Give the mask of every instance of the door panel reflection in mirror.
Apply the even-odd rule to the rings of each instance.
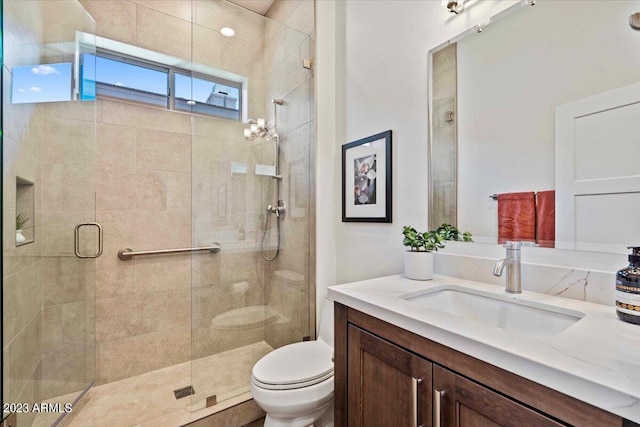
[[[561,225],[557,239],[558,247],[583,250],[604,250],[620,253],[627,253],[627,246],[640,242],[640,223],[638,216],[640,209],[640,164],[637,160],[640,156],[640,146],[638,142],[640,131],[640,82],[631,85],[605,92],[560,106],[556,110],[556,178],[558,207],[557,212],[557,223]],[[592,242],[599,242],[595,247]]]
[[[480,34],[472,33],[456,42],[457,77],[456,114],[453,122],[457,133],[457,226],[470,231],[477,242],[497,243],[497,204],[486,195],[501,193],[557,189],[555,123],[555,109],[559,106],[640,81],[640,55],[630,54],[637,51],[637,33],[628,27],[628,17],[638,7],[635,1],[598,2],[576,1],[537,2],[533,7],[512,6],[520,9],[489,25]],[[573,235],[575,239],[589,239],[575,243],[576,248],[610,251],[616,247],[626,246],[633,237],[610,246],[609,236],[594,232]],[[450,76],[433,71],[432,141],[436,141],[436,88],[443,86],[438,80]],[[584,217],[579,221],[594,230],[604,225],[592,223],[597,217]],[[597,150],[585,150],[589,163],[598,162]],[[622,225],[627,219],[622,215],[608,219]],[[556,223],[557,233],[566,225]],[[432,189],[436,174],[432,171]],[[617,209],[612,205],[612,216]]]
[[[15,238],[16,246],[24,245],[35,241],[34,197],[34,183],[26,179],[16,176],[16,200],[15,229]]]

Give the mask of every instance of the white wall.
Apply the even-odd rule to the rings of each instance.
[[[640,57],[637,53],[639,34],[630,29],[626,20],[640,2],[616,1],[573,1],[540,2],[534,7],[523,8],[487,28],[480,34],[475,34],[458,42],[458,159],[459,171],[458,194],[458,224],[460,228],[471,231],[476,239],[497,236],[497,203],[487,196],[496,193],[555,189],[554,136],[555,106],[635,82],[640,79]]]
[[[428,54],[429,50],[513,4],[513,0],[493,1],[472,1],[463,14],[454,17],[441,7],[439,1],[352,0],[348,1],[316,1],[317,31],[317,92],[317,179],[316,183],[317,217],[317,294],[319,303],[330,285],[397,273],[403,270],[402,225],[427,228],[428,179],[427,156],[428,78]],[[341,222],[341,179],[340,175],[341,145],[389,129],[393,130],[393,224],[362,224]]]

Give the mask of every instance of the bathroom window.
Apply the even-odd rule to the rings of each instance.
[[[160,106],[173,110],[190,112],[241,121],[241,94],[242,84],[203,74],[197,74],[175,67],[153,62],[123,54],[100,50],[96,53],[84,53],[82,63],[87,64],[95,64],[95,95],[123,99]],[[82,87],[92,88],[86,84]]]

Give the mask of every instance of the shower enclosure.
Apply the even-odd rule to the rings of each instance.
[[[313,43],[308,34],[223,1],[209,0],[177,1],[3,0],[2,124],[3,129],[3,404],[19,412],[18,404],[48,403],[53,410],[47,413],[19,413],[19,425],[53,425],[62,420],[70,425],[180,425],[248,399],[251,368],[261,356],[279,347],[314,335],[315,298],[311,278],[313,134],[313,76],[302,64],[313,57]],[[243,138],[248,120],[261,118],[274,123],[272,99],[282,99],[277,118],[280,160],[276,168],[273,144]],[[287,203],[286,215],[266,228],[269,205],[282,198]],[[167,250],[220,247],[219,250],[163,252]],[[152,254],[118,257],[118,252],[147,252]],[[282,179],[272,177],[278,169]]]

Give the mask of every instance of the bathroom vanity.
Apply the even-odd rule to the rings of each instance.
[[[441,276],[427,282],[411,281],[398,275],[331,287],[327,294],[335,303],[335,406],[336,426],[562,426],[633,426],[640,421],[640,364],[636,356],[640,347],[640,328],[618,321],[613,307],[526,292],[520,295],[506,295],[502,287]]]

